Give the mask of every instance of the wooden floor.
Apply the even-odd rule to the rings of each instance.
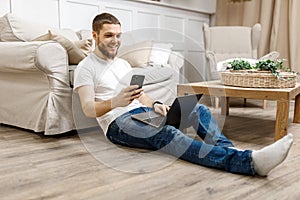
[[[300,124],[290,124],[288,131],[294,134],[295,141],[286,161],[272,171],[267,178],[246,176],[233,174],[192,164],[163,155],[155,154],[149,152],[117,147],[106,142],[105,138],[96,131],[73,133],[58,137],[48,137],[24,130],[2,125],[0,127],[0,199],[85,199],[102,199],[109,200],[128,199],[132,200],[149,199],[193,199],[197,200],[202,199],[257,199],[267,200],[284,199],[300,199],[300,143]],[[218,115],[219,110],[212,109],[219,121],[224,133],[241,149],[258,149],[273,142],[273,135],[275,124],[275,103],[269,101],[267,110],[261,109],[262,101],[248,100],[247,107],[243,107],[243,100],[234,100],[230,109],[230,116],[224,119]],[[292,120],[292,113],[289,119]]]

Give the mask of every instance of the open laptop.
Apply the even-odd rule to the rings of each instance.
[[[175,99],[170,108],[166,116],[162,116],[161,114],[157,113],[152,110],[148,112],[140,113],[131,115],[132,119],[137,120],[146,124],[148,124],[157,128],[162,126],[163,125],[171,125],[177,128],[179,128],[182,117],[184,119],[186,119],[191,112],[199,101],[201,97],[204,94],[192,94],[194,95],[189,95],[178,97]]]

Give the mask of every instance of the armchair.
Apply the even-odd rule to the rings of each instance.
[[[261,25],[256,23],[253,27],[237,26],[218,26],[210,27],[205,23],[203,27],[204,33],[204,39],[205,53],[208,63],[206,76],[208,80],[220,80],[220,72],[222,69],[222,63],[226,60],[234,58],[258,59],[258,48],[261,32]],[[218,98],[215,98],[215,104],[218,108]],[[263,103],[263,108],[267,107],[266,106],[266,99]],[[246,99],[244,99],[244,103],[246,103]]]
[[[206,57],[208,61],[207,76],[208,80],[220,80],[220,72],[217,68],[217,63],[231,58],[243,58],[258,59],[258,46],[260,38],[261,30],[261,25],[256,23],[253,27],[231,26],[218,26],[210,27],[205,23],[203,27],[204,33],[204,37],[205,51]]]

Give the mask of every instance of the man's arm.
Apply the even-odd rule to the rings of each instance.
[[[112,109],[111,106],[111,100],[102,101],[98,101],[96,102],[95,98],[95,94],[93,86],[88,85],[86,86],[82,86],[77,89],[78,91],[79,96],[81,104],[82,109],[84,113],[87,117],[96,117],[101,116],[106,113],[110,111]],[[97,107],[102,107],[102,109],[97,109]],[[97,112],[97,110],[101,110]]]
[[[145,93],[144,93],[139,97],[138,101],[139,99],[139,103],[140,102],[146,106],[151,108],[152,107],[153,107],[154,100],[149,96]]]
[[[110,99],[106,100],[96,100],[95,97],[94,87],[89,85],[85,85],[87,86],[82,86],[77,89],[78,91],[82,109],[84,113],[87,117],[99,117],[117,107],[123,107],[128,105],[135,99],[136,99],[140,98],[143,93],[143,89],[137,89],[138,87],[137,85],[133,85],[125,88],[121,90],[121,92],[116,96]]]
[[[155,101],[150,97],[147,94],[143,93],[139,98],[138,100],[143,104],[147,106],[148,107],[152,108],[153,107],[155,111],[156,112],[157,112],[165,116],[166,116],[166,115],[170,108],[169,107],[169,106],[162,104],[157,104],[153,105]]]

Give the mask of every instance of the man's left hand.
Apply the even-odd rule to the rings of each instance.
[[[155,104],[154,107],[154,111],[161,114],[161,115],[166,116],[168,111],[169,111],[170,107],[168,105],[160,104]]]

